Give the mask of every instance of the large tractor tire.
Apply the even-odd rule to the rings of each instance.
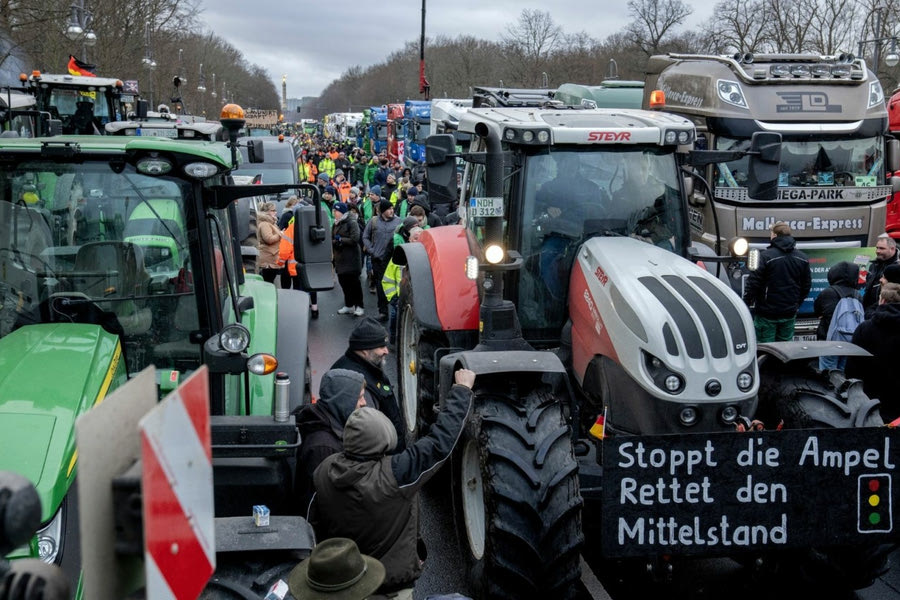
[[[407,287],[401,295],[402,300],[399,307],[397,341],[399,389],[399,402],[406,429],[408,443],[414,442],[434,420],[435,389],[436,353],[438,349],[447,347],[448,343],[443,332],[421,328],[416,319],[410,291]]]
[[[481,598],[518,600],[532,598],[574,599],[580,575],[579,555],[583,540],[581,524],[581,500],[570,432],[563,413],[561,401],[545,389],[534,389],[521,398],[512,392],[479,395],[453,458],[452,474],[454,509],[462,554],[468,558],[471,589]]]
[[[780,419],[785,429],[878,427],[884,424],[879,411],[879,402],[868,397],[863,391],[861,380],[847,379],[837,370],[821,375],[810,369],[806,371],[781,373],[770,378],[760,389],[760,399],[774,409],[774,416]],[[802,577],[807,586],[822,586],[833,591],[838,585],[850,589],[859,589],[870,586],[877,576],[885,572],[888,555],[896,546],[875,544],[834,548],[812,548],[790,557],[781,557],[775,560],[775,569],[787,578]]]

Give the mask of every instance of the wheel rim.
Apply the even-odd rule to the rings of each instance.
[[[401,320],[400,342],[400,354],[398,364],[398,370],[401,381],[401,389],[403,398],[402,407],[404,418],[408,432],[415,431],[417,423],[418,404],[417,391],[417,348],[418,340],[417,329],[414,323],[411,308],[407,305],[404,310]]]
[[[469,440],[464,447],[461,464],[461,494],[465,528],[469,544],[470,551],[475,560],[479,560],[483,557],[485,549],[485,517],[483,485],[478,448],[475,441]]]

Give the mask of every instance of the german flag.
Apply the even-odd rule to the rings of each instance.
[[[82,62],[72,55],[70,55],[67,67],[69,73],[74,76],[84,76],[93,77],[97,76],[93,72],[97,65],[88,64]]]

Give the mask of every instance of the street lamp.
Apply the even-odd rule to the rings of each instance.
[[[858,43],[858,53],[862,58],[864,55],[864,45],[870,43],[875,44],[873,59],[873,69],[877,74],[882,44],[887,41],[891,41],[891,49],[884,57],[884,62],[887,67],[893,67],[900,63],[900,57],[897,46],[898,38],[895,36],[884,36],[871,39],[861,40]],[[882,30],[882,8],[877,8],[874,10],[876,19],[874,31],[876,35],[880,35]]]
[[[77,0],[77,4],[72,4],[69,20],[65,33],[66,37],[72,41],[82,41],[82,55],[87,62],[87,47],[93,47],[97,41],[97,37],[92,28],[92,13],[84,7],[84,0]]]
[[[141,63],[149,70],[150,89],[149,94],[149,101],[151,106],[153,106],[153,71],[157,68],[157,64],[153,57],[150,36],[150,23],[145,23],[145,38],[144,42],[145,46],[145,53]]]
[[[205,77],[203,73],[203,65],[201,62],[199,65],[199,82],[197,87],[197,91],[204,94],[207,90],[205,83]]]
[[[212,72],[212,78],[211,95],[212,99],[217,97],[216,86],[216,74]]]

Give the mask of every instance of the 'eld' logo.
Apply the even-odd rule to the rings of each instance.
[[[829,99],[827,94],[823,92],[778,92],[776,93],[785,103],[776,105],[776,111],[780,113],[814,112],[837,113],[842,113],[842,105],[838,104],[830,104]]]

